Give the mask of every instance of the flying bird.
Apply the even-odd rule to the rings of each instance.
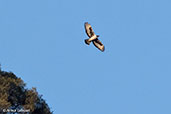
[[[98,40],[99,35],[96,35],[93,30],[91,26],[88,22],[85,22],[84,27],[85,25],[85,30],[89,38],[87,39],[85,39],[85,43],[88,45],[90,45],[91,42],[93,42],[94,46],[95,46],[100,50],[103,52],[105,50],[104,45],[100,42],[99,38]]]

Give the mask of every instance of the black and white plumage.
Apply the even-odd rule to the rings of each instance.
[[[95,46],[100,50],[103,52],[105,48],[104,49],[104,45],[100,42],[99,38],[98,40],[99,35],[96,35],[93,30],[91,26],[87,21],[84,25],[85,26],[85,30],[89,38],[90,39],[85,39],[85,42],[88,46],[91,42],[92,41]]]

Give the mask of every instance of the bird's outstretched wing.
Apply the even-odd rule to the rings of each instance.
[[[104,45],[101,43],[99,39],[95,39],[94,41],[93,39],[93,44],[100,50],[103,52],[105,49]]]
[[[85,22],[85,29],[88,36],[88,37],[92,37],[94,34],[94,32],[90,24],[87,23],[89,22]]]

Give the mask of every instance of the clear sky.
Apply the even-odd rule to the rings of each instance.
[[[3,70],[14,72],[17,76],[22,78],[29,88],[36,87],[39,93],[42,94],[54,114],[171,114],[171,25],[171,0],[0,0],[0,62]],[[100,39],[105,46],[105,52],[101,52],[92,45],[88,46],[83,42],[87,37],[84,28],[84,22],[89,22],[92,26],[96,34],[100,35]]]

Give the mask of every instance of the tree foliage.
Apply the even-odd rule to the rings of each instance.
[[[49,108],[44,99],[42,99],[42,95],[39,95],[35,88],[30,89],[25,89],[26,84],[24,83],[22,79],[17,77],[11,72],[6,72],[1,70],[1,67],[0,69],[0,113],[4,113],[3,114],[7,113],[22,114],[20,113],[27,114],[52,114],[52,113]]]

